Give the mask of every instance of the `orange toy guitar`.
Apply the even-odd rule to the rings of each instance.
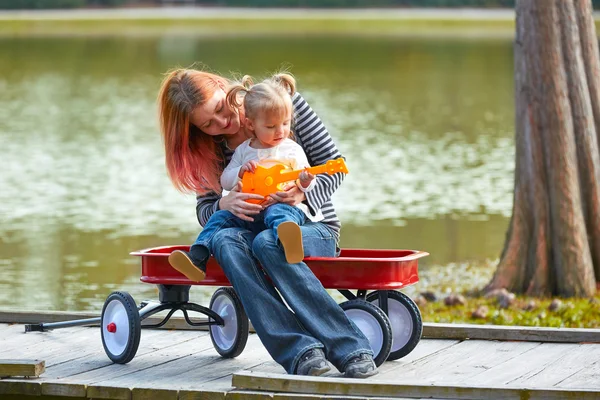
[[[286,167],[280,163],[269,168],[257,166],[254,172],[245,172],[242,178],[242,193],[258,194],[265,197],[280,190],[278,184],[296,180],[303,170],[297,170],[285,171]],[[330,175],[340,172],[347,174],[348,170],[343,158],[339,158],[334,160],[329,160],[326,164],[307,168],[305,170],[312,174],[319,174],[326,173]],[[263,200],[248,199],[247,202],[258,204]]]

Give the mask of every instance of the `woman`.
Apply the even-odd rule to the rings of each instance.
[[[219,231],[214,238],[214,256],[235,289],[260,339],[273,358],[291,374],[306,375],[321,375],[329,370],[326,358],[347,377],[367,377],[377,373],[368,341],[327,292],[305,263],[287,264],[284,253],[269,229],[258,234],[239,228],[229,228]],[[219,179],[235,148],[248,138],[244,125],[244,110],[227,108],[226,93],[229,82],[221,76],[191,69],[177,69],[168,73],[162,84],[158,98],[160,124],[166,151],[166,163],[170,178],[178,189],[197,192],[197,214],[200,224],[204,225],[216,210],[228,210],[240,218],[249,221],[265,207],[275,202],[296,205],[304,201],[314,215],[320,208],[325,218],[322,222],[310,222],[301,227],[305,256],[336,256],[340,225],[330,200],[331,196],[343,180],[343,174],[318,175],[316,188],[306,195],[294,185],[289,190],[271,195],[270,203],[261,206],[244,201],[262,196],[242,193],[240,185],[223,197]],[[303,148],[311,165],[317,165],[341,156],[325,127],[300,94],[296,93],[293,98],[295,117],[294,136]]]

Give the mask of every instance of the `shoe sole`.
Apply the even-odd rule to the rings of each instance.
[[[205,279],[206,275],[205,273],[196,267],[184,252],[177,250],[173,252],[168,256],[169,264],[176,270],[185,276],[192,281],[199,282]]]
[[[345,374],[343,375],[347,378],[357,378],[361,379],[370,377],[375,375],[379,373],[379,371],[377,370],[371,370],[371,371],[364,373],[359,372],[351,376]]]
[[[304,258],[304,253],[302,241],[302,233],[300,228],[295,222],[283,222],[278,226],[277,231],[280,240],[283,246],[287,262],[291,264],[300,263]]]
[[[311,368],[309,371],[308,376],[319,376],[324,374],[325,373],[330,371],[332,369],[328,366],[324,366],[326,367],[318,368]]]

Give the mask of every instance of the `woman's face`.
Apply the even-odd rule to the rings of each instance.
[[[240,121],[240,116],[228,107],[226,103],[226,94],[223,89],[218,88],[212,97],[207,100],[204,104],[196,107],[192,112],[190,116],[190,122],[205,133],[212,136],[219,135],[231,135],[239,132],[241,126]]]

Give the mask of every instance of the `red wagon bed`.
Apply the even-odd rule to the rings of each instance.
[[[331,289],[387,290],[399,289],[418,282],[418,259],[427,256],[427,252],[411,250],[381,250],[359,249],[342,249],[340,257],[308,257],[304,260],[325,287]],[[192,282],[168,264],[168,255],[175,250],[188,250],[189,246],[164,246],[132,252],[131,255],[141,257],[142,269],[141,281],[147,283],[169,285],[195,285],[218,286],[232,286],[214,258],[210,259],[207,265],[207,276],[202,282]]]

